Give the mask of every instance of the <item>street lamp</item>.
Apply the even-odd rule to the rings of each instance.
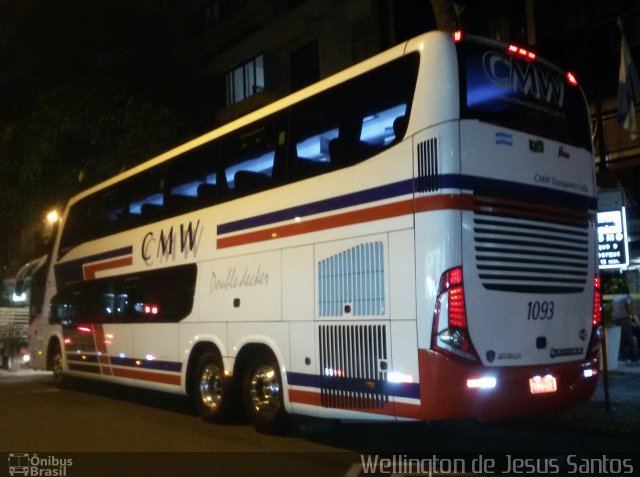
[[[53,225],[59,221],[60,217],[59,213],[57,209],[51,209],[46,215],[46,220],[49,225]]]

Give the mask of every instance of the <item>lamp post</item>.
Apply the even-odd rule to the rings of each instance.
[[[57,209],[53,209],[46,213],[46,221],[48,225],[52,226],[57,223],[60,219],[60,215]]]

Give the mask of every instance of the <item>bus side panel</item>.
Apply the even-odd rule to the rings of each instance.
[[[281,321],[281,252],[277,250],[258,254],[246,255],[207,262],[202,264],[200,268],[200,275],[199,296],[201,305],[200,310],[204,320],[211,321]]]
[[[417,308],[417,315],[418,343],[420,349],[430,349],[432,332],[433,319],[437,296],[440,276],[446,270],[459,265],[462,261],[460,246],[460,212],[451,210],[440,210],[416,214],[416,252],[417,276],[416,280]]]
[[[418,79],[418,85],[414,96],[412,113],[407,134],[419,133],[427,125],[439,124],[459,118],[459,112],[460,108],[458,67],[455,46],[450,34],[443,32],[437,31],[428,33],[409,42],[406,50],[418,49],[421,53],[421,61]]]
[[[282,251],[282,312],[284,321],[313,321],[315,312],[314,299],[314,261],[312,245],[286,249]]]
[[[302,246],[282,250],[283,285],[282,291],[283,320],[290,323],[290,331],[289,346],[291,354],[291,363],[287,370],[287,380],[289,384],[286,395],[291,403],[293,412],[317,417],[318,409],[315,404],[302,403],[303,399],[296,399],[296,396],[305,396],[309,394],[309,388],[298,383],[316,379],[320,373],[317,352],[317,340],[314,321],[315,309],[315,299],[314,250],[313,246]]]
[[[419,348],[430,349],[433,315],[437,297],[439,281],[443,272],[462,263],[461,214],[457,199],[461,190],[453,188],[444,178],[460,173],[459,150],[459,130],[457,121],[450,121],[422,131],[413,137],[414,151],[413,156],[414,160],[415,194],[414,200],[415,216],[415,252],[417,319],[418,339]]]
[[[103,326],[106,340],[107,349],[110,356],[117,356],[121,355],[128,356],[135,356],[134,351],[134,344],[133,325],[129,324],[104,324]]]
[[[392,366],[387,376],[387,380],[391,383],[390,388],[395,393],[393,402],[414,405],[419,405],[419,383],[420,378],[418,356],[418,351],[416,329],[416,324],[415,320],[393,320],[391,324],[392,356]]]
[[[287,395],[292,407],[292,411],[297,413],[314,416],[318,415],[319,411],[314,393],[309,386],[304,386],[310,381],[316,380],[320,373],[317,351],[317,339],[314,322],[310,321],[302,322],[293,320],[290,324],[290,339],[291,361],[287,374],[289,384]],[[305,397],[312,397],[312,399],[305,399]]]
[[[178,324],[172,323],[145,323],[133,325],[134,349],[134,357],[151,361],[158,360],[177,364],[180,360],[180,356],[178,346]]]
[[[389,233],[389,286],[390,316],[392,320],[415,320],[416,316],[416,300],[415,279],[416,281],[414,229]]]

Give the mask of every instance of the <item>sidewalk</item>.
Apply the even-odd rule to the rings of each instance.
[[[609,371],[609,411],[605,410],[604,373],[600,372],[597,388],[592,398],[588,401],[571,410],[561,413],[560,419],[575,426],[599,429],[617,434],[627,435],[631,438],[640,439],[640,367],[632,367],[624,363],[619,363],[618,369]]]

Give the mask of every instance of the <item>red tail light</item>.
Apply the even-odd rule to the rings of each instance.
[[[461,30],[457,30],[453,32],[453,39],[455,43],[461,42],[463,35]]]
[[[601,282],[600,278],[597,274],[594,278],[594,295],[593,316],[592,323],[594,327],[600,326],[602,323],[602,317],[601,308],[602,304],[601,291]]]
[[[569,84],[573,86],[577,86],[578,85],[578,81],[577,78],[574,73],[570,72],[566,72],[565,76],[566,80]]]
[[[474,362],[479,361],[469,335],[464,294],[463,274],[461,266],[445,271],[441,277],[434,318],[432,338],[432,347],[441,352]],[[444,306],[446,302],[446,310]]]
[[[439,298],[446,292],[448,295],[448,312],[449,326],[466,329],[467,325],[462,269],[460,266],[449,270],[442,275],[439,286]]]
[[[159,307],[156,305],[145,304],[144,307],[144,313],[147,314],[157,315],[159,311]]]

